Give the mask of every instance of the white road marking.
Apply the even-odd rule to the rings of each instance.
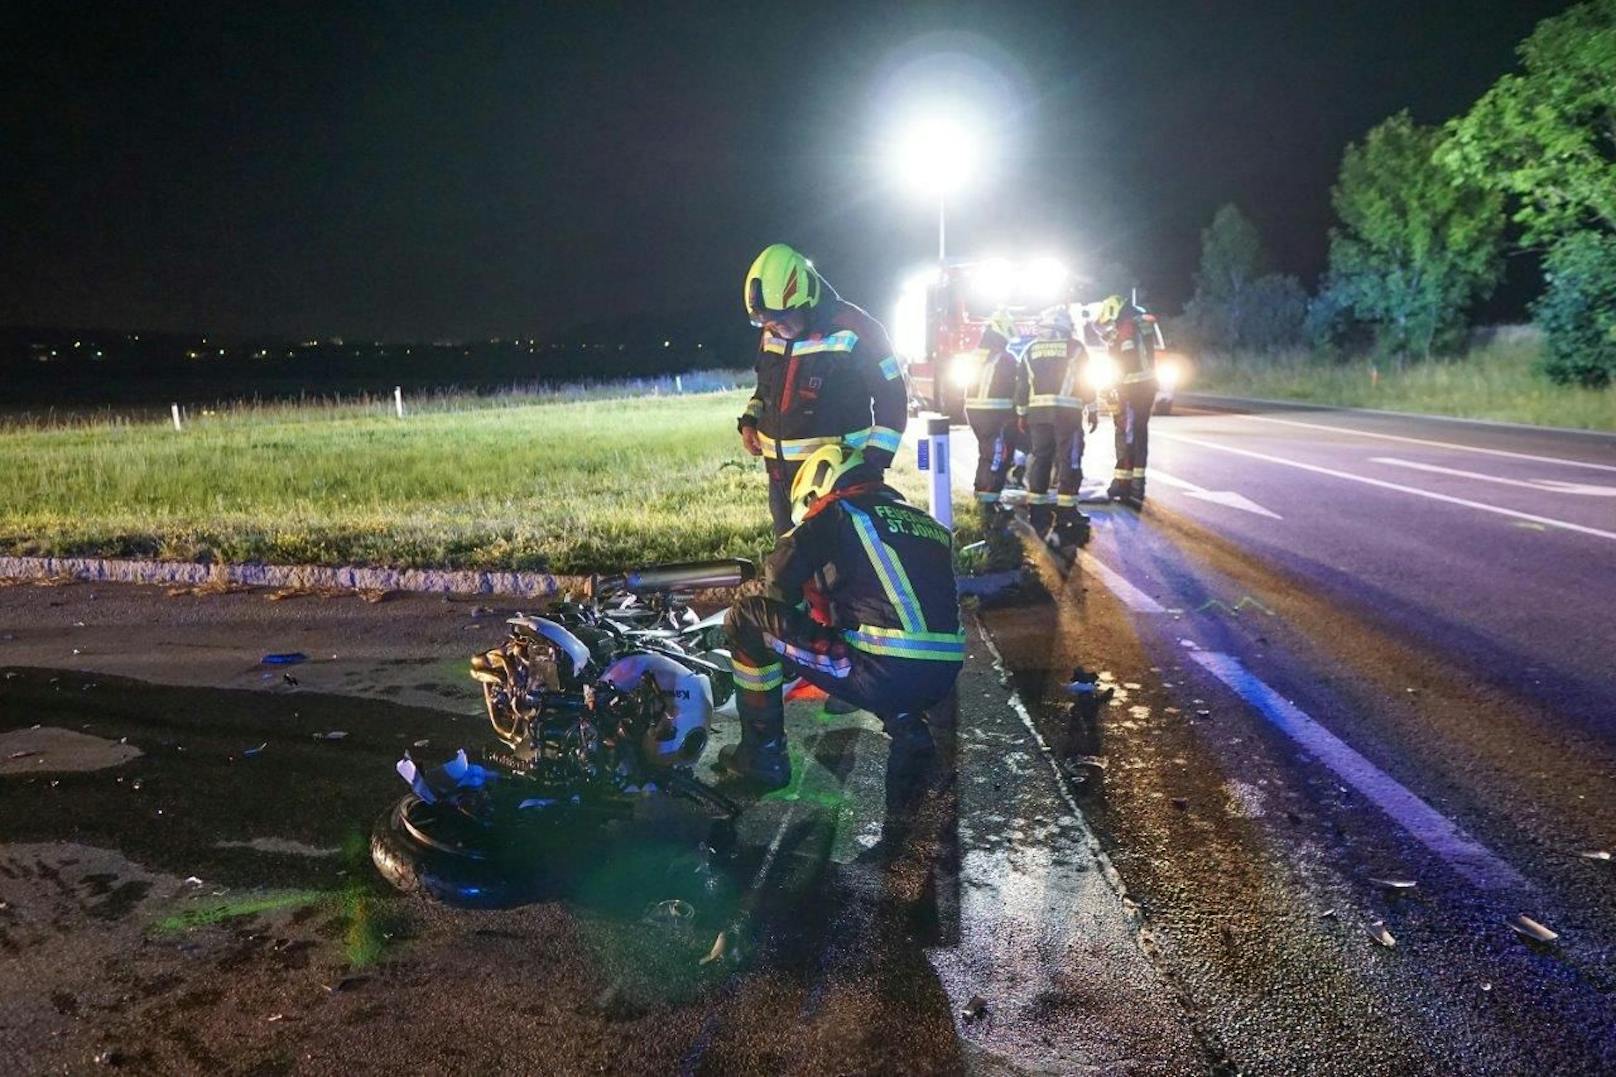
[[[1600,497],[1616,497],[1616,487],[1554,480],[1523,480],[1444,467],[1430,464],[1387,457],[1372,457],[1373,462],[1519,487],[1538,491]]]
[[[1080,550],[1078,556],[1079,563],[1085,571],[1099,578],[1106,587],[1132,611],[1147,613],[1163,613],[1166,609],[1153,598],[1135,586],[1118,573],[1100,561],[1086,550]]]
[[[1238,417],[1250,420],[1357,436],[1375,438],[1485,454],[1550,464],[1591,469],[1616,473],[1616,466],[1577,460],[1566,459],[1422,438],[1356,429],[1332,425],[1277,418],[1270,416],[1241,413]]]
[[[1457,505],[1485,512],[1614,541],[1616,533],[1561,520],[1523,512],[1329,468],[1176,434],[1159,434],[1161,438],[1235,454],[1272,463]]]
[[[1277,727],[1404,828],[1407,832],[1474,884],[1484,889],[1524,888],[1529,885],[1520,873],[1463,831],[1459,827],[1260,680],[1231,655],[1194,650],[1190,656]]]
[[[1165,473],[1156,468],[1152,468],[1149,473],[1150,479],[1184,491],[1188,496],[1278,520],[1282,517],[1238,493],[1230,491],[1212,491],[1193,483]]]

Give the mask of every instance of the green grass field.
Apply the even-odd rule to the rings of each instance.
[[[1401,368],[1381,362],[1378,383],[1372,382],[1370,362],[1361,360],[1338,364],[1321,363],[1302,353],[1275,355],[1206,356],[1198,362],[1194,381],[1184,389],[1250,397],[1297,400],[1332,405],[1373,408],[1549,426],[1616,431],[1616,391],[1555,386],[1535,370],[1539,348],[1528,342],[1487,346],[1462,357],[1407,364]]]
[[[43,428],[15,425],[0,431],[0,551],[28,555],[91,555],[208,561],[535,569],[564,573],[612,570],[643,562],[719,556],[759,556],[771,546],[763,465],[742,452],[733,422],[747,394],[743,391],[533,402],[446,398],[399,421],[382,406],[254,407],[193,417],[182,433],[162,422],[101,422]],[[899,468],[893,481],[916,495],[922,489],[918,473]]]

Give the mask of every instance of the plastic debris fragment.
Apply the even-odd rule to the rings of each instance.
[[[244,750],[242,754],[248,757],[257,755],[264,751],[267,747],[267,742],[264,742],[257,746],[250,748]]]
[[[1376,920],[1367,926],[1367,931],[1371,938],[1382,946],[1389,948],[1395,947],[1396,941],[1394,937],[1386,928],[1383,920]]]
[[[1581,858],[1598,861],[1608,861],[1612,860],[1612,853],[1607,850],[1585,850],[1578,853]]]
[[[963,1008],[961,1012],[962,1019],[968,1023],[976,1021],[987,1015],[988,1009],[986,1001],[981,995],[973,995]]]
[[[346,731],[338,730],[334,730],[329,732],[313,734],[315,739],[327,741],[336,741],[344,739],[349,735]]]
[[[1558,933],[1524,914],[1519,914],[1508,922],[1508,926],[1518,934],[1533,941],[1546,944],[1556,940],[1560,937]]]
[[[1407,890],[1416,888],[1417,882],[1413,880],[1394,878],[1369,877],[1368,881],[1375,885],[1394,890]]]
[[[308,656],[301,652],[286,652],[284,653],[270,653],[263,656],[260,664],[273,665],[292,665],[308,661]]]

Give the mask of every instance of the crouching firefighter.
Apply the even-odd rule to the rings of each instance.
[[[1019,436],[1019,430],[1014,409],[1018,361],[1008,348],[1016,333],[1014,322],[1007,311],[1001,309],[995,313],[984,328],[978,351],[981,364],[977,380],[964,401],[967,420],[977,440],[978,460],[975,477],[975,498],[984,516],[984,524],[991,528],[1004,521],[1005,515],[1000,501],[1013,460]]]
[[[888,809],[904,811],[924,792],[936,752],[924,711],[949,696],[964,659],[965,645],[959,617],[950,532],[879,479],[859,450],[832,444],[817,451],[799,468],[790,493],[794,528],[780,538],[765,567],[763,594],[737,600],[727,617],[741,726],[741,742],[719,752],[718,769],[766,788],[779,788],[792,779],[784,729],[783,682],[796,676],[877,716],[892,739],[887,775]],[[818,620],[804,607],[810,602],[820,613]]]
[[[779,242],[762,250],[744,279],[744,301],[752,324],[761,329],[756,365],[757,386],[737,423],[745,450],[766,460],[771,513],[776,536],[791,528],[789,492],[798,467],[814,452],[825,445],[842,443],[863,449],[867,466],[879,473],[891,464],[907,421],[908,393],[903,374],[883,327],[862,309],[842,300],[799,251]]]
[[[1117,411],[1114,417],[1116,460],[1115,471],[1108,492],[1109,497],[1135,508],[1141,507],[1145,499],[1149,424],[1157,393],[1154,357],[1156,327],[1153,318],[1131,301],[1113,295],[1102,306],[1101,320],[1113,323],[1109,342],[1117,359],[1118,375]]]
[[[1048,309],[1039,316],[1038,337],[1023,351],[1014,398],[1020,423],[1029,440],[1026,482],[1029,522],[1039,537],[1063,547],[1080,546],[1089,539],[1089,518],[1077,509],[1081,484],[1085,414],[1090,432],[1096,428],[1095,394],[1083,378],[1082,347],[1074,337],[1070,312],[1064,305]],[[1049,490],[1053,478],[1057,490]]]

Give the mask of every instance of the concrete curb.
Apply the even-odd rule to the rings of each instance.
[[[52,579],[66,576],[85,581],[175,585],[234,584],[239,586],[311,589],[406,591],[431,593],[494,594],[522,597],[547,597],[586,586],[589,578],[530,572],[244,564],[216,564],[61,557],[0,557],[0,578],[25,579]]]

